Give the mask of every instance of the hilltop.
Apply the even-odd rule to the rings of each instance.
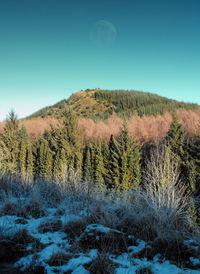
[[[105,90],[95,89],[91,90],[87,90],[74,93],[68,98],[57,103],[52,106],[46,107],[34,113],[25,119],[20,120],[20,125],[24,126],[31,137],[33,141],[51,128],[51,125],[56,126],[64,108],[67,107],[77,114],[78,118],[78,125],[85,139],[91,139],[94,137],[100,138],[105,140],[109,140],[111,134],[115,135],[119,133],[120,129],[124,122],[124,118],[126,118],[129,130],[132,136],[139,140],[153,141],[154,142],[159,140],[166,136],[172,121],[173,112],[175,111],[179,120],[183,125],[187,132],[191,136],[200,133],[199,121],[200,119],[200,107],[196,104],[192,104],[180,102],[156,95],[151,93],[135,91],[113,90]],[[5,122],[0,124],[0,132],[2,132]]]
[[[152,93],[137,91],[115,90],[87,89],[87,90],[74,93],[67,99],[65,99],[51,106],[46,107],[32,114],[27,118],[43,117],[41,118],[49,117],[53,116],[59,118],[61,115],[63,109],[67,106],[72,110],[80,117],[91,118],[95,120],[103,120],[107,119],[114,113],[123,118],[128,118],[134,115],[140,116],[140,117],[152,115],[158,115],[179,109],[193,110],[198,109],[198,105],[189,103],[179,102],[175,100],[169,99]]]

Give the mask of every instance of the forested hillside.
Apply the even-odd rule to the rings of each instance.
[[[159,96],[155,94],[144,92],[135,91],[115,90],[104,90],[97,89],[93,90],[87,90],[75,93],[67,99],[63,100],[52,106],[43,109],[31,115],[29,118],[38,117],[42,117],[53,116],[58,117],[62,116],[62,110],[67,106],[72,110],[80,117],[85,117],[95,119],[107,119],[114,113],[123,118],[127,118],[133,115],[138,115],[141,117],[145,116],[162,114],[165,112],[173,111],[181,108],[187,110],[191,109],[193,110],[198,108],[198,105],[179,102]]]

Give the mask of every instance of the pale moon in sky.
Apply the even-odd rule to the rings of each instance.
[[[95,23],[91,31],[90,35],[92,42],[94,42],[96,45],[108,47],[112,45],[115,40],[117,35],[117,31],[115,27],[111,22],[104,20],[100,20]]]

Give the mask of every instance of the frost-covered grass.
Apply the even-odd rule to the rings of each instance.
[[[70,183],[35,182],[26,184],[7,181],[1,182],[0,205],[0,268],[3,272],[5,265],[11,273],[32,271],[32,273],[170,273],[200,273],[200,238],[196,226],[189,217],[187,211],[188,200],[181,197],[182,193],[173,182],[165,187],[160,182],[160,189],[155,187],[155,180],[152,180],[149,172],[148,185],[139,190],[120,193],[103,187],[75,181]]]

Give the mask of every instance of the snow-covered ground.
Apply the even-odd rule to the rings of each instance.
[[[76,274],[99,273],[115,273],[119,274],[138,273],[153,273],[157,274],[164,273],[168,274],[195,273],[200,273],[200,252],[199,244],[197,239],[185,239],[185,248],[188,248],[193,256],[189,257],[187,262],[184,256],[184,262],[179,261],[165,258],[165,254],[153,254],[152,258],[147,254],[148,250],[153,249],[152,242],[140,239],[134,235],[129,235],[120,228],[112,227],[108,221],[108,226],[97,218],[99,222],[95,222],[95,218],[91,218],[90,210],[87,201],[83,201],[76,199],[70,201],[67,198],[54,208],[47,206],[40,212],[32,214],[28,212],[22,213],[14,207],[19,205],[19,200],[12,198],[1,203],[0,214],[0,249],[14,255],[7,259],[5,254],[0,254],[0,273],[5,273],[4,268],[5,262],[7,268],[13,269],[14,274],[17,268],[21,273],[26,273],[31,269],[33,273],[71,273]],[[27,205],[32,202],[28,198],[23,200],[21,207]],[[18,235],[23,231],[22,237]],[[97,215],[100,214],[96,208]]]

